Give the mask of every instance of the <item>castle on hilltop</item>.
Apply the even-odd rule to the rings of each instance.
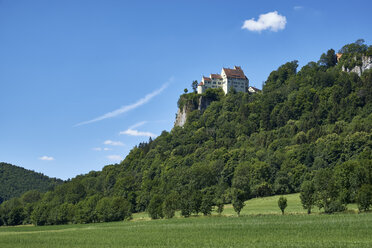
[[[198,94],[202,94],[209,88],[222,88],[226,94],[233,88],[238,92],[255,92],[259,89],[253,87],[249,87],[249,81],[240,66],[234,66],[234,69],[226,68],[222,68],[221,74],[210,74],[210,77],[203,76],[201,81],[198,85],[197,90]]]

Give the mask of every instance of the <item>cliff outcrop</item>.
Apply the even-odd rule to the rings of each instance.
[[[362,56],[361,59],[361,63],[350,69],[349,68],[345,68],[345,66],[342,66],[342,71],[351,72],[357,73],[359,77],[360,76],[361,76],[364,71],[372,68],[372,57],[368,56]]]
[[[187,115],[191,112],[195,110],[197,110],[201,112],[201,113],[204,112],[207,107],[215,100],[214,97],[209,97],[205,95],[194,95],[186,94],[181,96],[178,102],[178,110],[176,115],[176,119],[174,124],[175,128],[176,126],[183,127],[185,124],[187,120]]]
[[[193,110],[189,110],[185,105],[181,110],[179,107],[176,115],[176,119],[174,124],[175,128],[177,126],[183,127],[186,122],[187,118],[187,113],[191,112]]]

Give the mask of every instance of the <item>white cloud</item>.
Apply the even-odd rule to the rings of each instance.
[[[150,132],[139,131],[134,129],[135,128],[142,126],[147,123],[147,121],[143,121],[138,123],[137,123],[133,125],[126,130],[119,133],[121,135],[123,134],[133,136],[141,136],[152,137],[156,137],[157,135]]]
[[[294,10],[297,11],[303,9],[303,6],[294,6]]]
[[[106,148],[97,147],[96,148],[92,148],[92,150],[97,151],[107,151],[112,150],[112,149],[105,147]],[[108,141],[104,141],[109,143],[112,142],[116,144],[118,143],[116,142],[114,142],[109,140]],[[121,143],[120,141],[119,143]]]
[[[164,84],[158,89],[148,94],[144,97],[140,99],[136,102],[132,104],[123,106],[120,108],[93,119],[91,120],[82,122],[75,125],[75,126],[79,126],[99,121],[109,118],[111,118],[127,112],[143,105],[150,101],[152,98],[158,95],[167,88],[169,84],[173,79],[172,77],[169,81]]]
[[[120,161],[124,159],[119,155],[108,155],[107,158],[112,161]]]
[[[46,161],[53,161],[54,159],[54,157],[48,156],[43,156],[38,158],[41,160]]]
[[[146,132],[130,129],[126,129],[128,130],[122,131],[118,134],[124,134],[132,136],[143,136],[152,137],[156,137],[157,135],[150,132]]]
[[[270,12],[265,14],[261,14],[256,22],[254,18],[253,18],[249,20],[245,20],[244,25],[243,23],[242,29],[246,29],[250,31],[253,31],[260,32],[264,30],[268,30],[276,32],[284,29],[287,22],[286,17],[281,15],[276,11],[272,12]]]
[[[117,146],[124,146],[124,144],[122,142],[118,141],[107,140],[102,143],[106,145]]]

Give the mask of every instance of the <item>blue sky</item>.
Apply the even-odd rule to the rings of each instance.
[[[362,37],[370,45],[372,38],[370,14],[372,10],[372,1],[306,1],[302,0],[274,1],[109,1],[78,1],[0,0],[0,160],[40,172],[50,176],[65,179],[94,170],[99,170],[105,165],[118,162],[139,142],[148,140],[150,135],[158,135],[163,130],[171,131],[177,109],[177,100],[185,87],[190,88],[191,82],[211,73],[219,73],[222,67],[241,66],[253,86],[260,88],[270,72],[282,64],[297,59],[301,66],[318,59],[321,54],[331,48],[337,49]]]

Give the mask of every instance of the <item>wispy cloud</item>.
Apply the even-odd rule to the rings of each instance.
[[[97,122],[105,119],[112,118],[129,111],[139,107],[145,104],[151,100],[154,97],[158,95],[164,91],[168,86],[171,81],[173,81],[173,77],[169,80],[158,89],[148,94],[136,102],[132,104],[123,106],[120,108],[113,111],[107,113],[91,120],[82,122],[75,125],[76,126],[86,125],[87,124]]]
[[[54,157],[48,156],[43,156],[38,158],[41,160],[46,161],[53,161],[54,159]]]
[[[132,136],[141,136],[152,137],[156,137],[157,135],[150,132],[147,132],[130,129],[127,129],[127,130],[120,132],[120,134],[124,134]]]
[[[123,157],[119,155],[108,155],[107,158],[112,161],[119,161],[123,160]]]
[[[94,148],[92,148],[92,150],[97,151],[107,151],[112,150],[112,149],[105,147],[106,148],[96,147]]]
[[[139,122],[135,124],[130,127],[129,128],[129,129],[133,129],[144,125],[148,122],[146,121],[143,121]]]
[[[116,146],[124,146],[124,143],[123,143],[119,141],[105,140],[103,144],[107,145]]]
[[[121,135],[126,134],[124,135],[137,136],[154,137],[158,136],[157,135],[150,132],[143,131],[139,131],[135,129],[141,126],[142,126],[147,123],[147,121],[144,121],[137,123],[133,125],[126,130],[119,133]]]
[[[305,7],[301,6],[294,6],[294,8],[292,8],[296,11],[301,10]]]
[[[257,21],[253,18],[249,20],[245,20],[242,29],[246,29],[250,31],[260,32],[264,30],[268,30],[276,32],[284,29],[287,22],[285,16],[280,15],[277,11],[272,11],[274,12],[267,12],[269,13],[259,15],[259,17]]]

